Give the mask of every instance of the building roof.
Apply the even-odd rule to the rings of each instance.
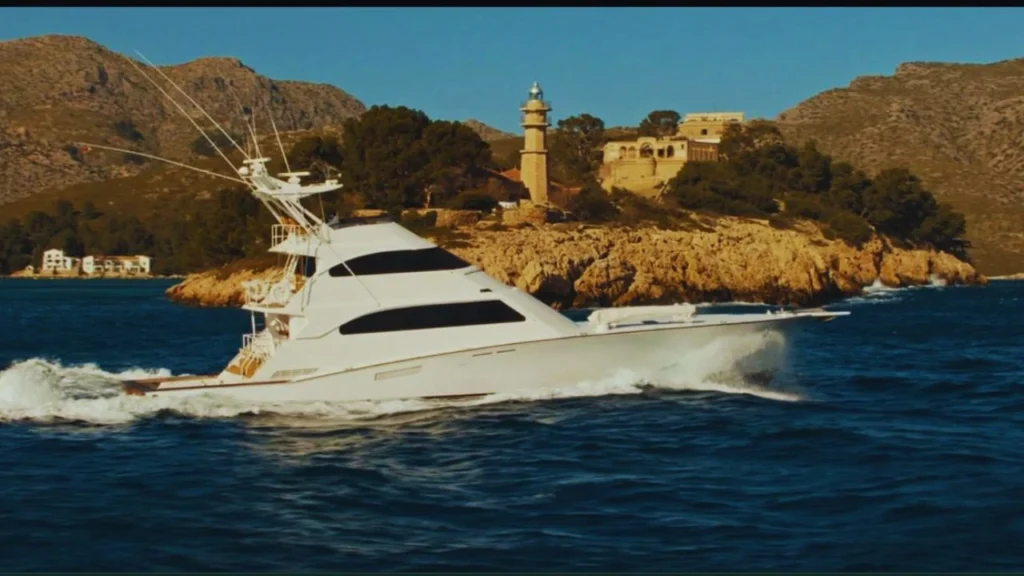
[[[488,171],[497,176],[516,182],[522,182],[520,169],[515,168],[511,168],[500,172],[489,170]],[[570,193],[570,194],[578,191],[581,187],[570,187],[549,178],[549,186],[554,189],[562,190]]]
[[[497,174],[515,182],[521,182],[521,173],[519,169],[513,167]]]
[[[150,259],[152,258],[147,255],[132,255],[128,256],[122,255],[109,255],[95,254],[87,256],[87,258],[92,258],[97,261],[112,260],[125,261],[129,261],[143,258]]]
[[[737,119],[741,121],[743,120],[745,116],[744,112],[696,112],[694,113],[686,113],[682,121],[685,122],[716,122],[722,120]]]

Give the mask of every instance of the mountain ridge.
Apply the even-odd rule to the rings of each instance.
[[[927,188],[965,214],[968,224],[968,239],[973,243],[972,255],[981,270],[988,274],[1012,273],[1024,269],[1024,65],[1024,58],[1013,58],[991,63],[908,62],[898,65],[891,76],[857,76],[845,87],[827,90],[805,100],[778,115],[775,121],[788,141],[815,140],[823,151],[871,172],[899,166],[907,167],[920,177]]]
[[[314,132],[341,132],[344,121],[360,116],[368,106],[335,85],[291,80],[277,80],[261,75],[236,56],[205,56],[179,63],[157,66],[158,72],[129,56],[121,54],[83,36],[54,34],[0,41],[0,73],[9,83],[0,94],[0,197],[0,206],[44,192],[57,192],[87,183],[116,180],[138,175],[148,169],[148,162],[97,149],[83,155],[74,144],[84,142],[136,150],[177,161],[202,162],[194,148],[202,137],[181,112],[130,64],[134,61],[176,99],[211,136],[217,133],[210,122],[160,76],[160,71],[180,86],[241,144],[248,129],[243,117],[246,106],[254,113],[261,141],[271,132],[266,111],[270,110],[281,135]],[[463,122],[488,142],[515,137],[472,118]]]
[[[0,162],[7,167],[1,177],[18,181],[18,189],[0,184],[0,205],[47,189],[133,175],[145,170],[145,165],[115,153],[94,151],[83,157],[74,144],[81,141],[141,151],[181,162],[195,158],[198,132],[158,90],[130,64],[133,60],[82,36],[47,35],[0,42],[0,74],[7,84],[0,96]],[[256,73],[236,57],[205,57],[183,63],[147,69],[148,74],[185,106],[192,106],[159,75],[163,72],[238,139],[248,131],[243,109],[250,108],[262,133],[269,132],[268,110],[281,132],[340,129],[340,123],[365,111],[364,103],[333,85],[271,79]],[[205,129],[213,125],[197,111],[191,115]]]

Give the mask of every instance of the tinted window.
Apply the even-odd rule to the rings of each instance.
[[[374,312],[350,321],[338,328],[339,332],[344,335],[438,328],[519,322],[525,321],[525,317],[501,301],[479,301],[417,306]]]
[[[302,255],[298,257],[297,273],[305,277],[310,277],[314,275],[316,271],[316,258]]]
[[[343,264],[339,264],[329,269],[329,275],[335,277],[350,276],[349,268],[358,276],[451,270],[461,269],[469,266],[470,264],[451,253],[439,247],[421,249],[388,251],[365,255],[346,261],[348,268]]]

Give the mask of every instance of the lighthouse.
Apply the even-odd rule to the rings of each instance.
[[[521,105],[521,125],[524,131],[524,146],[521,152],[521,181],[529,192],[532,202],[537,205],[547,205],[549,194],[548,163],[546,144],[546,130],[549,125],[548,114],[552,108],[543,100],[543,92],[538,83],[534,81],[526,102]]]

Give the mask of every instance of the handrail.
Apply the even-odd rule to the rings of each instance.
[[[243,344],[241,350],[252,354],[261,355],[268,358],[273,352],[273,339],[270,333],[264,330],[255,335],[251,334],[245,334],[242,336]]]
[[[241,282],[243,288],[245,305],[266,306],[285,306],[297,288],[293,274],[288,274],[275,282],[258,279]]]
[[[275,224],[271,226],[271,248],[275,247],[289,239],[292,235],[304,238],[308,235],[305,229],[301,226],[297,224]]]
[[[231,363],[237,362],[238,372],[245,377],[249,377],[256,372],[259,368],[274,352],[274,341],[272,335],[265,329],[257,334],[243,334],[242,339],[242,346],[236,360]]]

